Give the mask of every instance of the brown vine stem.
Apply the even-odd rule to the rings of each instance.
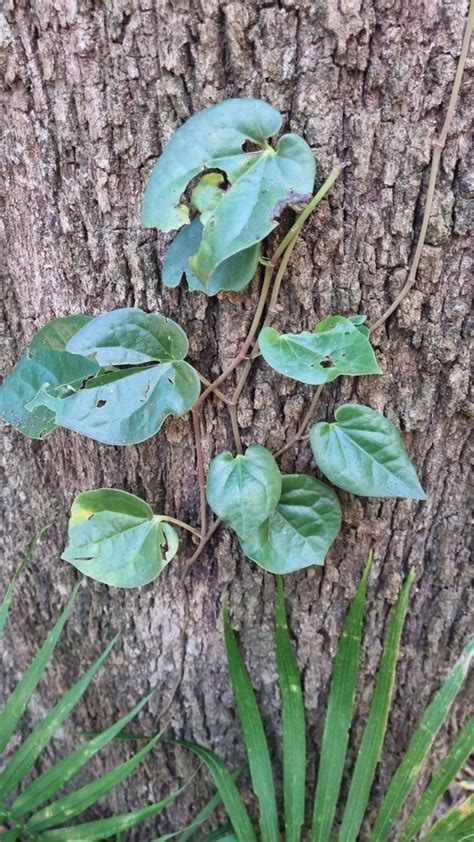
[[[222,521],[220,518],[217,518],[207,532],[201,539],[199,544],[193,554],[189,559],[186,564],[179,583],[182,584],[194,562],[198,559],[208,542],[218,527],[221,525]]]
[[[471,0],[455,77],[444,124],[441,132],[434,144],[428,187],[422,222],[415,252],[407,280],[403,288],[389,307],[383,314],[371,327],[372,332],[381,327],[404,300],[415,283],[418,268],[425,241],[434,198],[436,182],[442,154],[454,114],[462,80],[466,60],[474,25],[474,0]]]
[[[291,447],[302,439],[309,424],[312,419],[321,394],[325,384],[321,384],[317,389],[313,397],[307,412],[305,415],[303,420],[295,435],[281,448],[272,454],[275,458],[279,457]]]
[[[197,469],[200,504],[200,535],[202,540],[206,534],[207,524],[207,511],[205,491],[205,478],[200,425],[200,411],[193,408],[192,413],[194,435],[196,456],[196,465]]]

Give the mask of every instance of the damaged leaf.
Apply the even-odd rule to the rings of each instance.
[[[72,564],[82,573],[100,582],[117,587],[139,587],[153,581],[178,551],[179,539],[173,527],[159,518],[143,500],[126,492],[113,489],[101,489],[82,493],[74,500],[69,523],[69,543],[61,557]]]
[[[271,327],[264,328],[259,337],[259,346],[264,358],[271,367],[280,373],[304,383],[318,385],[330,382],[342,375],[356,376],[382,373],[376,361],[374,353],[368,337],[368,330],[362,323],[356,324],[350,319],[339,316],[331,316],[319,323],[313,332],[305,331],[299,334],[287,334],[281,335]]]

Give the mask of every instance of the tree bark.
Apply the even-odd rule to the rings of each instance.
[[[3,36],[5,138],[3,175],[7,269],[4,281],[6,371],[10,371],[34,333],[52,317],[134,306],[173,317],[190,335],[190,361],[213,379],[240,349],[258,297],[259,278],[242,294],[223,294],[217,299],[162,287],[159,273],[170,238],[140,227],[140,201],[151,168],[173,132],[193,113],[230,96],[262,97],[283,113],[285,129],[302,134],[316,153],[319,184],[335,162],[349,162],[341,179],[307,225],[293,255],[280,298],[279,329],[302,330],[328,314],[364,313],[374,323],[404,284],[423,208],[433,141],[441,128],[459,55],[467,6],[466,0],[302,0],[221,2],[214,0],[8,0]],[[417,573],[398,668],[393,710],[371,804],[376,806],[426,703],[460,652],[469,627],[466,480],[468,361],[465,337],[468,308],[469,231],[473,221],[473,183],[469,165],[469,78],[467,74],[443,157],[432,216],[415,289],[373,339],[384,376],[339,380],[324,389],[317,416],[331,419],[336,405],[349,399],[371,405],[398,424],[429,497],[427,502],[363,499],[341,493],[345,524],[323,568],[310,568],[285,578],[291,625],[303,678],[309,724],[310,770],[322,729],[331,666],[349,601],[354,595],[369,548],[374,548],[375,562],[370,582],[358,723],[366,716],[390,611],[409,567]],[[193,543],[184,535],[179,556],[151,586],[126,592],[87,581],[51,668],[27,717],[30,724],[68,687],[126,618],[127,626],[107,665],[79,708],[74,724],[91,730],[105,727],[156,682],[162,687],[136,726],[154,734],[157,714],[181,679],[172,707],[170,734],[202,741],[234,765],[243,753],[223,650],[221,608],[227,599],[262,703],[270,737],[279,755],[279,706],[273,657],[273,577],[245,559],[227,529],[220,529],[184,581],[179,580]],[[123,488],[145,498],[155,509],[198,524],[199,506],[191,417],[168,421],[157,437],[136,447],[107,447],[60,429],[43,442],[27,440],[10,428],[3,431],[5,461],[4,526],[7,561],[2,571],[2,587],[37,529],[52,524],[16,594],[4,656],[5,684],[13,687],[78,578],[73,568],[58,558],[65,543],[69,508],[76,493],[101,486]],[[258,359],[238,409],[243,441],[277,449],[295,432],[314,390],[276,375]],[[98,816],[141,806],[187,778],[195,765],[188,753],[167,745],[144,764],[144,771],[90,814]],[[129,839],[146,839],[183,826],[213,789],[202,771],[175,808]],[[203,415],[205,459],[233,445],[226,408],[210,399]],[[307,441],[282,456],[281,470],[317,473]],[[465,694],[434,749],[437,759],[457,733],[466,715]],[[99,772],[128,751],[120,743],[95,765]],[[48,755],[58,757],[72,740],[68,727]]]

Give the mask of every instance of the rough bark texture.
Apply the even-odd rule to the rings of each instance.
[[[4,289],[6,370],[10,370],[37,329],[53,316],[102,312],[118,306],[136,306],[173,316],[190,334],[190,359],[211,378],[236,354],[245,335],[258,294],[258,279],[244,295],[224,295],[218,300],[161,287],[160,270],[168,239],[139,227],[140,202],[146,179],[165,142],[190,114],[229,96],[259,96],[281,109],[286,128],[302,134],[315,151],[320,182],[337,160],[351,162],[338,185],[308,224],[296,250],[281,294],[281,329],[308,327],[327,314],[364,312],[374,322],[403,285],[423,207],[432,143],[443,119],[459,53],[467,5],[466,0],[293,0],[220,3],[216,0],[7,0],[2,56],[6,75],[4,173],[7,276]],[[393,711],[373,800],[376,804],[424,706],[459,652],[468,632],[465,463],[468,374],[465,332],[468,307],[468,232],[472,223],[473,172],[468,169],[469,72],[444,154],[432,219],[415,290],[374,339],[383,377],[340,380],[324,389],[318,417],[331,416],[338,401],[356,400],[382,411],[399,425],[429,496],[428,502],[354,499],[341,493],[345,525],[324,567],[291,575],[285,583],[308,709],[312,769],[315,743],[320,735],[331,665],[342,623],[369,548],[376,550],[370,586],[363,690],[357,703],[361,721],[365,717],[390,611],[408,568],[414,566],[417,576],[404,638]],[[128,593],[87,582],[48,677],[35,698],[29,720],[34,721],[101,648],[125,617],[129,627],[75,718],[84,728],[104,727],[157,681],[163,687],[139,722],[150,734],[156,726],[156,715],[184,670],[173,707],[171,733],[205,742],[233,763],[243,755],[223,652],[220,611],[227,598],[263,704],[269,732],[277,747],[279,716],[272,652],[273,578],[243,558],[229,532],[221,530],[181,586],[180,574],[193,545],[184,537],[181,555],[152,586]],[[43,442],[28,441],[9,428],[4,430],[6,563],[2,570],[2,587],[35,531],[48,522],[53,524],[17,594],[4,655],[4,678],[12,686],[38,646],[76,579],[75,570],[58,559],[65,540],[68,511],[75,494],[92,487],[116,486],[144,496],[155,508],[196,523],[199,516],[191,422],[188,417],[170,422],[152,441],[125,449],[103,446],[62,430]],[[294,432],[313,390],[275,375],[259,360],[238,411],[244,440],[277,448]],[[128,785],[91,815],[105,815],[157,799],[195,766],[190,756],[169,746],[154,755]],[[144,840],[182,825],[212,790],[201,772],[179,804],[150,828],[129,837]],[[205,458],[233,443],[225,409],[210,400],[204,414]],[[307,442],[282,457],[282,470],[315,471]],[[465,717],[465,705],[458,705],[437,748],[438,757]],[[111,748],[99,770],[127,752],[121,745]],[[50,756],[62,752],[72,736],[66,727]]]

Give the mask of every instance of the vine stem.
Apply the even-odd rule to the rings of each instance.
[[[174,517],[166,515],[159,515],[154,518],[159,522],[167,522],[178,526],[188,531],[194,535],[198,538],[201,538],[201,533],[196,529],[190,525]]]
[[[200,425],[200,411],[193,407],[192,412],[193,426],[195,446],[198,481],[200,504],[200,534],[201,542],[206,534],[207,524],[207,509],[205,491],[205,478]]]
[[[295,444],[302,439],[310,422],[312,419],[323,389],[325,384],[321,384],[317,389],[312,399],[308,409],[300,426],[294,436],[281,448],[272,454],[275,458],[279,457]]]
[[[460,89],[470,42],[474,25],[474,0],[471,0],[463,38],[462,45],[445,120],[440,134],[434,145],[427,193],[422,222],[415,252],[406,283],[392,303],[379,319],[371,327],[372,332],[380,328],[404,300],[415,283],[418,268],[426,238],[429,220],[431,215],[435,191],[436,182],[442,154],[453,118]]]
[[[220,518],[217,518],[210,527],[208,531],[201,538],[200,542],[192,556],[189,559],[186,564],[179,583],[182,584],[194,562],[198,559],[208,542],[218,527],[221,525],[222,521]]]

